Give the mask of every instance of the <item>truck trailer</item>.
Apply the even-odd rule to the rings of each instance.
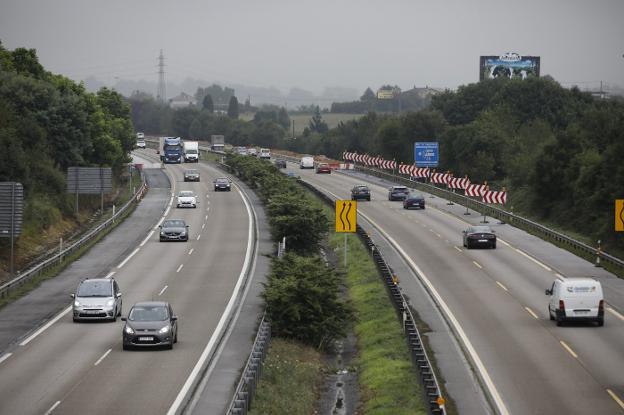
[[[211,150],[213,151],[217,151],[221,152],[224,151],[225,147],[225,142],[224,135],[212,135],[211,138]]]

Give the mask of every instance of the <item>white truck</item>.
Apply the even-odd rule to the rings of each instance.
[[[211,150],[214,151],[220,151],[220,152],[224,151],[225,147],[225,140],[224,135],[211,135]]]
[[[199,143],[196,141],[183,141],[184,157],[184,161],[188,163],[193,162],[199,162]]]

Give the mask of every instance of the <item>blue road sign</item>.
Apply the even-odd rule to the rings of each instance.
[[[421,167],[437,167],[439,162],[439,146],[438,142],[414,142],[414,158],[416,166]]]

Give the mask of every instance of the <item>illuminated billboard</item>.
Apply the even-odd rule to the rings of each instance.
[[[520,78],[524,79],[530,76],[540,76],[540,56],[522,56],[516,53],[506,53],[499,56],[480,56],[480,80],[497,78],[501,77],[514,78]]]

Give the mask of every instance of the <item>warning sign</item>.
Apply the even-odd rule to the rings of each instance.
[[[624,199],[617,199],[619,200],[615,200],[615,231],[624,231]]]

